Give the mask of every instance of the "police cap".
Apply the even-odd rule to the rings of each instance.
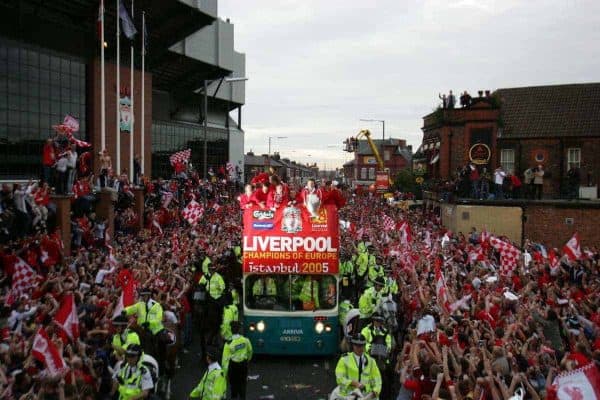
[[[384,278],[379,276],[375,278],[373,282],[375,284],[373,285],[385,286],[385,280],[383,279]]]
[[[142,352],[142,347],[136,344],[132,344],[128,346],[126,350],[126,355],[129,356],[140,356]]]
[[[152,289],[146,287],[139,290],[139,294],[142,295],[151,295],[152,293]]]
[[[351,340],[352,345],[360,346],[364,346],[366,343],[366,339],[364,335],[362,334],[356,334]]]
[[[371,318],[372,318],[373,321],[378,321],[382,322],[384,321],[384,317],[380,314],[378,313],[374,313]]]

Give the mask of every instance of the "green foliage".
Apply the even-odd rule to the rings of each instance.
[[[420,187],[416,182],[416,178],[417,176],[412,173],[409,169],[404,169],[399,171],[394,180],[395,186],[399,191],[404,192],[409,192],[416,193]]]

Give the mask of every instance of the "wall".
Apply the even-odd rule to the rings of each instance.
[[[578,232],[582,246],[600,246],[600,231],[597,226],[600,219],[600,203],[586,202],[564,202],[555,202],[529,203],[524,208],[525,217],[524,232],[525,238],[529,238],[533,241],[540,242],[547,246],[561,248],[572,236],[574,232]],[[572,217],[570,221],[565,220]]]
[[[100,60],[96,59],[88,65],[88,121],[88,139],[93,144],[94,160],[94,170],[96,174],[99,170],[99,160],[98,153],[101,149],[101,113]],[[116,91],[116,71],[115,64],[105,63],[105,93],[106,115],[106,147],[112,159],[113,167],[116,173]],[[146,71],[145,76],[145,128],[144,171],[148,176],[151,170],[152,146],[151,138],[152,122],[152,75]],[[141,70],[135,70],[134,77],[134,155],[141,152],[141,74]],[[130,134],[121,132],[121,169],[129,170],[130,150]],[[122,66],[120,71],[121,79],[121,86],[126,85],[129,89],[130,81],[130,69]]]
[[[523,171],[538,164],[534,157],[537,152],[545,155],[545,160],[541,163],[545,168],[544,196],[550,198],[559,196],[565,193],[566,187],[561,187],[561,172],[563,182],[569,168],[567,164],[569,148],[581,148],[581,164],[580,173],[582,185],[587,185],[589,176],[592,184],[597,186],[600,175],[600,138],[572,138],[566,137],[560,139],[556,138],[544,139],[537,138],[531,139],[499,139],[497,157],[499,164],[500,158],[500,149],[514,149],[515,155],[516,170],[522,176]]]
[[[521,243],[522,237],[522,216],[523,212],[521,207],[509,207],[495,206],[442,204],[441,207],[442,224],[455,233],[461,232],[466,235],[470,232],[471,228],[474,227],[480,232],[484,228],[489,232],[506,236],[517,243]]]

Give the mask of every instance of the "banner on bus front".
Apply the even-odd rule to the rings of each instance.
[[[336,206],[331,205],[321,206],[316,217],[312,217],[303,205],[282,207],[274,211],[257,207],[244,210],[243,247],[243,273],[321,274],[338,274],[339,224]]]

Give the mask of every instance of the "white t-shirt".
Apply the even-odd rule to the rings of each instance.
[[[497,170],[494,175],[495,177],[495,184],[500,185],[502,185],[506,174],[505,172],[501,170]]]

